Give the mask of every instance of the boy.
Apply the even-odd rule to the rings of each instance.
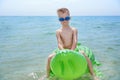
[[[78,32],[76,28],[72,27],[69,26],[70,14],[68,9],[66,8],[60,8],[62,9],[58,9],[57,13],[58,13],[59,20],[61,23],[62,27],[56,31],[56,35],[58,44],[58,47],[61,51],[63,49],[67,49],[74,50],[76,48],[77,42],[77,36]],[[80,51],[85,57],[88,63],[88,65],[90,72],[94,79],[94,80],[98,80],[95,76],[93,72],[93,70],[92,65],[90,60],[85,54],[83,51]],[[51,60],[54,55],[55,57],[55,53],[54,53],[50,55],[49,55],[48,59],[47,68],[47,76],[45,77],[49,77],[50,69],[50,60]]]

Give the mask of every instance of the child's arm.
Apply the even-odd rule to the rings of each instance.
[[[59,30],[57,30],[56,33],[57,40],[58,44],[58,48],[61,50],[64,49],[63,46],[62,39],[61,41]]]
[[[74,50],[76,48],[77,42],[77,36],[78,32],[77,29],[73,28],[73,41],[72,45],[71,50]]]

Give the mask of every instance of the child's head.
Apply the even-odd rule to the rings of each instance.
[[[69,10],[66,8],[61,8],[57,10],[58,16],[61,17],[63,15],[70,16]]]
[[[58,16],[61,23],[61,24],[65,26],[66,25],[68,25],[70,18],[70,14],[68,9],[66,8],[61,8],[57,10]]]

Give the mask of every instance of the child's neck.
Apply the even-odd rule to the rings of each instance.
[[[67,25],[63,25],[62,28],[69,28],[71,26]]]

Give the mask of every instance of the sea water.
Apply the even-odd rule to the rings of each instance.
[[[55,32],[59,27],[60,29],[61,25],[56,16],[1,16],[0,19],[0,80],[35,80],[47,73],[46,72],[45,67],[46,69],[46,64],[48,55],[52,53],[53,50],[57,48],[57,41]],[[120,67],[119,69],[120,63],[120,16],[72,16],[70,22],[70,26],[72,26],[78,29],[78,41],[83,45],[88,47],[92,49],[94,53],[97,60],[101,62],[102,65],[98,68],[103,72],[104,78],[103,80],[119,80],[120,78]]]

